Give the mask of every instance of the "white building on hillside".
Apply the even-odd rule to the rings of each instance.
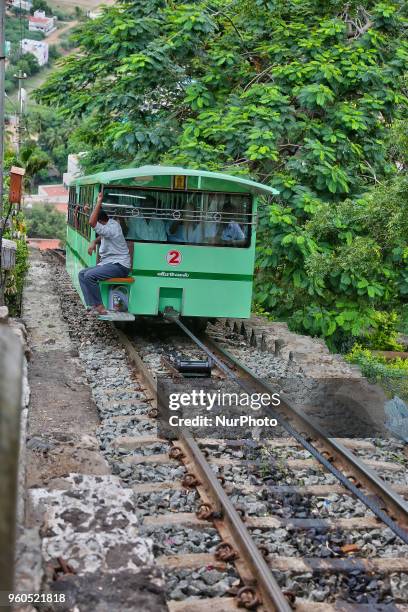
[[[30,0],[12,0],[11,5],[12,8],[18,9],[21,11],[29,12],[31,10],[32,6],[32,1]]]
[[[68,187],[71,181],[83,174],[80,164],[80,158],[86,154],[83,152],[76,154],[69,154],[67,162],[67,172],[63,174],[63,182],[64,186]]]
[[[29,16],[29,31],[37,31],[42,32],[46,36],[56,29],[56,17],[47,17],[44,11],[35,11],[33,16]]]
[[[30,53],[34,55],[37,59],[39,65],[42,66],[48,63],[49,53],[49,48],[48,43],[42,41],[38,41],[30,39],[23,39],[21,42],[22,53]]]
[[[93,11],[92,10],[88,10],[86,14],[88,18],[93,20],[98,18],[99,17],[103,14],[102,10],[98,9],[97,9]]]

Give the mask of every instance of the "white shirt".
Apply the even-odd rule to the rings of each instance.
[[[227,241],[241,241],[245,239],[245,235],[238,223],[232,220],[225,228],[222,233],[222,240]]]
[[[103,224],[98,222],[95,227],[95,232],[102,237],[101,241],[101,245],[99,249],[100,261],[98,265],[101,265],[109,263],[117,263],[127,268],[131,267],[129,250],[120,225],[118,222],[113,219],[109,219],[107,223]]]
[[[167,231],[169,239],[173,242],[186,242],[192,244],[205,243],[216,237],[217,229],[217,224],[213,222],[200,222],[196,224],[190,223],[185,223],[181,222],[177,227],[173,234],[170,230],[174,221],[169,221],[167,225]]]
[[[150,219],[148,223],[144,217],[132,217],[127,221],[128,229],[127,235],[129,239],[163,242],[167,241],[167,236],[166,227],[164,221],[160,219]]]

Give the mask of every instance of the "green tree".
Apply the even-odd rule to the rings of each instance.
[[[62,117],[57,113],[47,108],[36,105],[30,107],[26,120],[29,142],[34,142],[50,157],[50,166],[57,173],[61,175],[66,170],[67,162],[67,156],[71,152],[71,147],[69,142],[71,134],[77,122]]]
[[[36,11],[44,11],[47,16],[51,16],[53,15],[53,11],[52,9],[45,0],[33,0],[33,4],[31,9],[30,11],[32,15]]]
[[[28,26],[28,19],[24,18],[20,20],[19,17],[11,16],[7,16],[5,23],[5,36],[6,40],[10,41],[12,45],[12,49],[18,49],[21,38],[28,38],[37,40],[41,40],[44,38],[44,34],[40,32],[35,32],[29,31]]]
[[[406,105],[404,78],[408,57],[405,31],[408,8],[402,0],[351,2],[299,0],[219,0],[191,3],[150,0],[144,3],[119,1],[99,18],[82,26],[75,38],[81,55],[68,57],[37,94],[40,101],[60,108],[65,116],[81,119],[71,143],[89,152],[84,165],[92,170],[130,164],[163,162],[242,173],[277,187],[282,192],[279,200],[262,208],[255,297],[262,306],[291,322],[295,328],[330,338],[336,347],[353,335],[364,334],[379,325],[377,312],[399,307],[405,296],[405,282],[400,272],[405,260],[392,261],[394,248],[406,248],[406,238],[386,246],[377,240],[375,225],[355,221],[370,215],[377,192],[385,212],[388,208],[387,181],[393,190],[405,192],[405,183],[391,177],[401,170],[390,148],[390,131]],[[316,230],[322,218],[329,224]]]
[[[78,21],[83,19],[84,17],[84,11],[81,7],[76,5],[74,8],[74,11],[75,19],[78,20]]]
[[[29,192],[32,192],[35,182],[36,176],[42,169],[47,168],[50,164],[50,158],[43,150],[33,143],[27,143],[22,149],[19,154],[19,159],[20,163],[25,169],[25,185]]]
[[[33,54],[29,53],[24,53],[15,63],[11,63],[7,69],[5,77],[7,82],[6,87],[6,92],[9,93],[18,87],[18,80],[16,76],[18,73],[20,71],[28,76],[31,76],[39,72],[40,68],[37,58]]]
[[[61,56],[61,54],[59,50],[57,45],[53,44],[52,43],[49,47],[49,63],[57,59]]]
[[[9,309],[11,316],[21,316],[22,293],[25,276],[29,266],[28,261],[28,247],[26,243],[26,226],[23,213],[15,211],[15,206],[5,202],[4,211],[4,217],[7,221],[4,232],[4,237],[15,241],[17,246],[16,257],[16,265],[11,271],[2,272],[5,289],[5,302]],[[10,182],[9,169],[18,163],[15,153],[11,149],[9,140],[6,137],[4,164],[6,172],[4,184],[6,200],[8,194]]]
[[[27,223],[27,236],[35,238],[56,238],[62,241],[65,241],[66,225],[66,220],[65,215],[55,209],[52,205],[47,204],[43,206],[41,205],[34,206],[33,208],[24,210]]]

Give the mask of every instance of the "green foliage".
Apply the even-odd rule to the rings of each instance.
[[[24,180],[26,189],[31,192],[34,186],[36,176],[41,170],[47,168],[50,164],[50,159],[46,152],[41,149],[35,142],[26,142],[19,153],[19,164],[25,168],[25,175]]]
[[[80,20],[84,18],[84,12],[82,8],[78,6],[75,6],[74,9],[75,18],[78,20]]]
[[[21,54],[21,48],[20,43],[21,39],[26,38],[32,40],[40,40],[44,39],[44,34],[40,32],[29,31],[28,24],[27,13],[23,13],[21,19],[18,17],[7,17],[5,27],[6,40],[11,41],[11,50],[8,65],[5,76],[5,90],[9,94],[16,90],[18,86],[18,79],[14,76],[20,70],[29,77],[35,75],[42,69],[39,65],[36,57],[30,53]],[[44,0],[34,0],[32,12],[35,10],[45,10],[47,15],[57,15],[58,11],[53,11]],[[50,45],[49,50],[49,65],[59,57],[60,53],[56,45]]]
[[[7,83],[6,88],[7,93],[9,93],[18,87],[18,80],[15,75],[20,71],[28,76],[31,76],[39,72],[40,68],[37,58],[33,54],[29,53],[25,53],[15,63],[11,63],[7,69],[5,74],[5,78]]]
[[[407,7],[403,0],[369,1],[365,3],[303,0],[216,0],[212,3],[154,0],[138,3],[122,0],[105,10],[100,18],[83,24],[74,37],[81,55],[65,57],[60,68],[37,93],[38,99],[80,122],[71,139],[71,145],[88,152],[83,165],[92,171],[132,164],[166,163],[241,173],[275,186],[282,192],[278,202],[261,204],[255,301],[298,330],[326,337],[333,348],[346,350],[356,337],[382,333],[381,311],[398,311],[408,293],[407,260],[407,183],[404,126],[399,140],[391,138],[394,124],[406,125],[403,112],[408,46],[405,34]]]
[[[17,245],[16,258],[16,264],[15,269],[2,273],[2,278],[4,289],[5,302],[9,309],[11,316],[21,316],[21,300],[23,287],[25,276],[29,266],[28,259],[28,247],[26,243],[26,228],[24,214],[16,211],[14,205],[9,204],[8,197],[10,178],[8,171],[12,165],[17,165],[17,160],[14,153],[6,147],[4,159],[5,176],[4,185],[4,200],[3,219],[7,219],[8,223],[4,230],[4,237],[15,241]]]
[[[329,203],[303,196],[304,208],[310,212],[302,226],[293,211],[290,215],[286,206],[279,204],[263,208],[260,224],[260,246],[258,256],[257,299],[280,316],[288,318],[294,329],[326,337],[333,348],[346,350],[353,337],[364,336],[366,345],[381,349],[395,348],[395,332],[397,317],[391,310],[399,310],[408,293],[408,244],[408,178],[399,176],[358,198]]]
[[[408,303],[405,303],[402,308],[401,311],[401,315],[399,323],[398,328],[399,331],[404,334],[408,334]]]
[[[72,13],[68,13],[55,6],[51,6],[44,0],[33,0],[33,5],[30,11],[31,14],[34,14],[35,11],[43,11],[48,16],[56,16],[58,20],[63,20],[72,18]]]
[[[399,358],[392,360],[386,360],[383,356],[374,354],[371,350],[364,348],[358,343],[356,343],[345,357],[350,363],[354,363],[364,368],[364,374],[371,378],[372,378],[372,373],[381,372],[395,373],[396,376],[401,375],[408,376],[408,359],[403,359]]]
[[[271,321],[275,320],[272,314],[266,310],[260,305],[255,302],[253,305],[252,309],[252,313],[255,315],[263,317],[268,320]]]
[[[58,45],[52,44],[49,47],[49,63],[56,59],[58,59],[61,55],[61,54],[57,46]]]
[[[55,209],[52,205],[47,204],[45,205],[37,205],[30,209],[25,209],[25,215],[27,223],[27,236],[35,238],[56,238],[64,242],[66,231],[66,219],[64,214]]]
[[[7,273],[5,289],[5,300],[11,316],[20,316],[21,312],[21,299],[25,276],[29,267],[28,258],[28,246],[24,238],[16,240],[17,247],[16,254],[16,264],[15,268]]]
[[[21,300],[25,276],[29,266],[28,259],[28,247],[26,243],[26,230],[25,221],[23,213],[16,211],[13,206],[7,203],[4,210],[5,216],[10,222],[4,232],[4,237],[15,241],[17,246],[16,255],[16,266],[11,270],[5,272],[3,277],[5,302],[8,307],[11,316],[20,316],[21,312]],[[5,167],[8,168],[15,163],[15,156],[8,150],[5,151]],[[5,182],[5,193],[8,194],[9,184],[8,176]]]
[[[403,346],[397,342],[397,334],[398,336],[397,326],[399,318],[396,312],[376,312],[375,319],[376,327],[374,331],[369,335],[364,343],[368,349],[379,350],[403,351]]]
[[[33,3],[32,8],[30,11],[31,14],[34,14],[35,11],[44,11],[47,16],[51,16],[54,14],[52,9],[45,0],[33,0]]]
[[[391,396],[396,395],[403,399],[408,400],[408,359],[397,359],[390,361],[381,356],[373,354],[370,350],[363,347],[357,343],[346,356],[346,360],[359,366],[363,375],[373,382],[381,384],[384,388]]]
[[[360,188],[376,174],[391,170],[384,167],[384,120],[390,122],[403,98],[398,84],[408,57],[407,45],[403,40],[402,5],[371,2],[369,12],[362,13],[357,7],[345,16],[338,5],[315,6],[305,1],[283,5],[277,2],[268,8],[246,2],[218,0],[212,8],[204,2],[193,3],[173,2],[171,8],[161,0],[151,0],[143,5],[123,1],[106,10],[100,18],[84,24],[75,37],[81,51],[80,57],[68,57],[37,95],[43,102],[60,106],[66,115],[87,116],[82,137],[88,146],[93,132],[92,164],[97,156],[105,167],[117,163],[116,150],[128,161],[154,161],[163,158],[201,166],[240,169],[263,178],[282,171],[295,180],[284,201],[291,205],[298,185],[307,186],[321,197],[345,194]],[[363,19],[371,26],[360,35],[358,29],[347,31]],[[349,2],[342,8],[350,12]]]
[[[26,116],[26,120],[28,136],[28,143],[36,142],[36,144],[49,158],[49,167],[53,169],[55,175],[62,175],[66,170],[68,154],[74,151],[69,142],[70,136],[75,126],[75,122],[61,117],[54,111],[47,108],[36,105],[31,108]],[[40,168],[39,172],[34,177],[34,182],[38,182],[43,168]]]
[[[44,39],[44,35],[40,32],[30,32],[28,28],[28,20],[23,14],[22,18],[11,16],[7,16],[5,23],[5,39],[11,42],[12,52],[18,50],[19,44],[21,38],[28,38],[36,40],[40,40]]]
[[[386,140],[388,147],[387,153],[390,160],[396,165],[400,172],[407,172],[408,168],[408,123],[407,118],[400,120],[396,120],[392,125],[387,135],[387,139]],[[408,83],[408,73],[407,73],[404,85],[406,89]]]

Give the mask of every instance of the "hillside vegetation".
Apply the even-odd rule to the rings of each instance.
[[[294,329],[325,337],[334,349],[346,350],[357,338],[379,347],[393,345],[395,325],[404,325],[404,308],[408,294],[408,207],[406,98],[408,47],[406,35],[408,5],[403,1],[342,2],[331,0],[220,0],[190,3],[160,0],[120,1],[105,10],[101,18],[84,24],[75,38],[81,53],[66,58],[37,94],[38,101],[60,110],[64,117],[79,124],[70,137],[70,146],[88,151],[84,168],[93,169],[161,162],[244,174],[277,187],[282,194],[274,203],[261,206],[255,298],[259,304],[277,318],[287,320]]]

